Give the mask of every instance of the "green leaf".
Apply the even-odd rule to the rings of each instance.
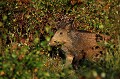
[[[0,27],[3,26],[3,22],[0,22]]]
[[[14,58],[18,57],[17,56],[17,55],[13,53],[12,56]]]
[[[45,29],[46,32],[48,33],[50,30],[51,29],[50,26],[46,26]]]
[[[52,50],[51,46],[49,46],[47,47],[48,51],[51,51]]]
[[[45,37],[46,41],[50,41],[51,38],[48,36]]]
[[[35,38],[34,42],[35,44],[39,43],[39,39],[40,40],[37,36],[37,38]]]
[[[2,18],[4,21],[7,20],[7,16],[5,15],[4,14]]]
[[[99,26],[100,29],[103,29],[104,27],[103,23],[102,25],[101,23]]]
[[[47,41],[43,41],[39,44],[43,47],[45,47],[47,45]]]

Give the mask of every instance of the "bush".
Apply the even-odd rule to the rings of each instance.
[[[97,79],[99,77],[112,79],[114,78],[118,78],[118,77],[120,73],[120,60],[119,56],[120,46],[119,42],[120,39],[119,34],[120,36],[119,28],[120,30],[119,23],[119,17],[118,13],[119,5],[119,1],[117,0],[111,0],[107,1],[107,0],[103,1],[99,0],[96,1],[92,0],[85,0],[87,1],[79,0],[4,0],[6,1],[2,0],[0,2],[0,57],[1,55],[0,60],[1,60],[0,65],[0,78],[3,79],[13,78],[14,79],[18,78],[25,79],[33,78],[36,79],[40,78],[41,79],[54,79],[52,78],[59,79],[57,78],[64,79],[68,78],[72,79],[83,78],[83,77],[88,78],[95,78]],[[87,30],[89,31],[102,33],[110,35],[113,38],[108,43],[104,43],[107,49],[107,51],[106,49],[107,55],[105,56],[105,60],[102,64],[98,63],[92,63],[87,61],[83,62],[80,66],[80,69],[76,71],[76,73],[75,74],[73,69],[64,69],[63,62],[62,58],[59,56],[59,52],[57,48],[54,49],[47,45],[50,39],[53,35],[57,27],[56,26],[61,20],[67,21],[72,18],[73,19],[74,19],[73,25],[75,29],[80,30]],[[51,57],[51,53],[49,52],[55,53],[55,55]],[[69,18],[64,18],[67,17]]]

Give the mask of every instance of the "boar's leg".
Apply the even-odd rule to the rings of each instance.
[[[79,62],[82,58],[83,60],[83,56],[84,55],[80,54],[76,56],[74,56],[72,63],[73,69],[77,70],[79,66]]]
[[[81,61],[85,59],[85,56],[86,54],[84,50],[82,50],[82,51],[75,55],[72,62],[72,65],[75,70],[77,70]]]
[[[73,59],[74,56],[72,55],[71,54],[69,51],[67,47],[63,46],[60,48],[65,52],[66,60],[65,64],[65,68],[68,68],[71,63],[72,63]]]
[[[73,56],[69,54],[66,54],[66,59],[65,68],[68,68],[69,66],[69,64],[70,66],[73,60]]]

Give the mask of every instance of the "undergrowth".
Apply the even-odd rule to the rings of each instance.
[[[85,0],[87,1],[81,0],[1,0],[0,3],[0,79],[55,79],[84,79],[82,78],[91,79],[89,78],[96,79],[100,78],[107,79],[119,79],[120,77],[120,41],[119,12],[120,5],[118,0]],[[59,48],[53,48],[49,46],[48,47],[48,43],[55,32],[57,27],[56,26],[58,22],[62,20],[62,18],[66,16],[75,20],[73,24],[74,28],[78,30],[85,30],[93,32],[106,34],[110,36],[112,38],[109,42],[105,42],[104,45],[108,48],[104,51],[106,51],[105,60],[101,63],[92,63],[88,61],[84,61],[84,62],[80,64],[80,68],[79,69],[75,71],[71,68],[65,69],[63,64],[64,60],[63,61],[64,57],[59,53],[63,53],[57,49]]]

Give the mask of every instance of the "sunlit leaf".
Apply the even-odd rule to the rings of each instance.
[[[7,16],[5,15],[3,15],[3,19],[4,21],[7,20]]]
[[[46,41],[50,41],[51,38],[48,36],[44,37],[46,38]]]
[[[3,22],[0,22],[0,27],[3,26]]]
[[[39,40],[39,38],[35,38],[34,41],[35,44],[39,43],[40,38]]]

